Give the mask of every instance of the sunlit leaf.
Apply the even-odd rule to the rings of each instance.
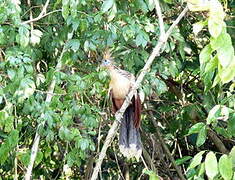
[[[28,45],[29,41],[29,37],[30,33],[27,27],[28,26],[20,26],[19,29],[19,42],[21,46],[26,47]]]
[[[154,0],[147,0],[146,2],[150,11],[152,11],[154,9],[155,5]]]
[[[218,118],[221,112],[221,106],[219,105],[217,105],[213,107],[210,111],[207,118],[207,124],[211,124],[213,122],[217,120],[217,116]]]
[[[40,42],[40,40],[43,34],[40,30],[34,29],[32,30],[31,31],[31,35],[30,40],[33,45],[41,43]]]
[[[149,175],[149,180],[159,180],[159,178],[155,172],[150,170],[145,169],[144,168],[143,173]]]
[[[210,33],[212,37],[217,38],[220,34],[221,33],[224,26],[224,25],[223,21],[217,22],[219,21],[217,21],[212,17],[211,16],[208,20],[208,28]]]
[[[224,155],[221,156],[219,160],[219,171],[221,175],[225,180],[229,180],[231,179],[233,174],[232,165],[232,160],[229,156],[224,154]]]
[[[206,125],[204,123],[200,122],[201,123],[197,123],[192,126],[189,130],[188,135],[195,134],[193,133],[197,133]]]
[[[117,12],[117,8],[115,3],[114,3],[111,9],[109,14],[108,15],[108,21],[112,21],[115,17]]]
[[[234,72],[235,64],[235,55],[234,57],[234,61],[231,65],[227,67],[222,69],[223,70],[219,72],[220,77],[223,83],[227,83],[233,80],[235,76],[235,70]]]
[[[105,0],[102,5],[101,10],[103,13],[108,11],[113,5],[115,1],[113,0]]]
[[[209,152],[206,156],[205,160],[205,164],[206,174],[209,178],[213,179],[218,173],[218,165],[216,157],[214,153],[213,152]]]
[[[196,35],[201,31],[206,24],[208,22],[203,21],[199,21],[201,22],[198,22],[194,24],[193,25],[193,33]]]
[[[80,41],[77,39],[72,39],[68,41],[66,45],[67,48],[71,48],[74,52],[78,51],[78,50],[80,47]]]
[[[195,155],[192,160],[188,168],[188,169],[192,169],[199,165],[201,163],[202,157],[202,156],[205,152],[206,151],[201,151]]]

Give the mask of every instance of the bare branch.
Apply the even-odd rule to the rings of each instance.
[[[47,0],[44,6],[43,7],[42,11],[41,12],[38,17],[37,17],[33,19],[32,20],[30,16],[30,20],[22,22],[22,24],[26,24],[31,23],[37,21],[42,18],[43,18],[46,13],[47,8],[49,4],[50,0]]]
[[[154,0],[156,12],[157,12],[159,24],[160,30],[160,36],[164,36],[165,35],[165,31],[164,26],[162,14],[159,2],[159,0]]]
[[[33,30],[33,21],[31,21],[33,18],[32,9],[29,10],[30,15],[30,19],[31,23],[30,21],[31,30]],[[28,0],[27,1],[29,8],[31,7],[31,2],[32,1]]]
[[[117,132],[119,125],[119,123],[126,109],[129,105],[130,102],[129,99],[132,99],[133,96],[135,91],[137,90],[141,83],[145,75],[150,69],[150,67],[155,58],[156,57],[160,55],[160,51],[162,47],[166,42],[173,29],[179,22],[186,13],[188,10],[187,6],[181,13],[168,30],[163,38],[159,40],[157,44],[154,48],[151,54],[142,70],[135,83],[132,89],[125,100],[121,108],[115,115],[115,120],[110,129],[106,138],[103,146],[98,159],[92,175],[91,180],[96,180],[104,158],[105,158],[107,150],[115,136]]]
[[[213,142],[220,152],[224,154],[229,154],[229,150],[228,150],[220,139],[213,130],[209,129],[208,131],[208,135],[209,137]]]
[[[176,171],[181,180],[186,180],[184,176],[183,175],[183,174],[180,169],[175,162],[175,161],[170,152],[162,137],[161,132],[160,134],[159,128],[153,116],[152,112],[150,112],[151,118],[151,119],[156,130],[156,135],[158,140],[159,139],[160,142],[169,160],[170,160]]]
[[[31,150],[30,161],[28,166],[27,169],[25,176],[25,180],[30,180],[31,178],[32,171],[33,167],[35,161],[39,146],[40,138],[40,134],[39,136],[38,130],[41,126],[44,127],[45,123],[45,121],[44,121],[39,124],[38,123],[36,134],[35,136],[33,145]],[[55,87],[56,81],[56,77],[54,76],[52,81],[48,89],[46,100],[46,102],[50,102],[53,96],[53,92]],[[61,63],[63,55],[65,52],[65,47],[64,47],[58,61],[58,63],[56,67],[56,71],[60,71],[62,66],[62,63]]]

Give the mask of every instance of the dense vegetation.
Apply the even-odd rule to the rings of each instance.
[[[106,72],[99,69],[100,61],[106,48],[111,49],[116,62],[122,68],[138,75],[159,39],[160,30],[155,5],[156,0],[50,0],[0,0],[0,179],[23,179],[30,161],[31,151],[35,144],[35,138],[40,137],[38,149],[32,172],[32,179],[89,179],[108,131],[114,119],[107,94],[109,77]],[[108,150],[99,175],[100,179],[138,179],[156,178],[171,179],[178,177],[180,173],[187,179],[235,179],[235,150],[234,146],[235,128],[235,96],[234,92],[235,84],[235,58],[234,54],[235,34],[235,4],[233,0],[209,1],[191,0],[186,3],[176,0],[160,0],[165,30],[167,30],[187,4],[190,9],[173,31],[161,52],[161,56],[156,58],[140,87],[140,91],[144,99],[142,117],[141,136],[144,149],[143,156],[139,161],[132,159],[124,159],[119,151],[116,137]]]

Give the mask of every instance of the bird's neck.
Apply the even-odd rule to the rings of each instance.
[[[114,66],[113,66],[109,68],[109,72],[111,79],[111,81],[118,81],[120,78],[120,76],[123,76],[119,73],[120,69],[118,67]]]
[[[121,70],[116,67],[111,68],[113,69],[109,69],[109,71],[111,79],[110,84],[109,83],[111,90],[112,88],[113,97],[117,99],[125,99],[125,98],[129,91],[131,87],[131,79],[127,78],[129,77],[125,75],[122,70]]]

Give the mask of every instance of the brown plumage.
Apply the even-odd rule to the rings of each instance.
[[[139,158],[142,152],[142,147],[139,133],[139,129],[141,120],[141,103],[140,98],[136,90],[134,97],[132,98],[131,103],[128,107],[124,113],[123,118],[121,124],[119,135],[119,146],[121,153],[125,156],[129,158],[134,157]],[[109,86],[110,92],[110,96],[112,100],[112,108],[114,113],[120,109],[126,97],[130,91],[132,86],[135,81],[134,75],[126,71],[120,69],[115,66],[112,58],[108,52],[104,57],[103,61],[101,65],[107,69],[110,75],[111,79]]]

